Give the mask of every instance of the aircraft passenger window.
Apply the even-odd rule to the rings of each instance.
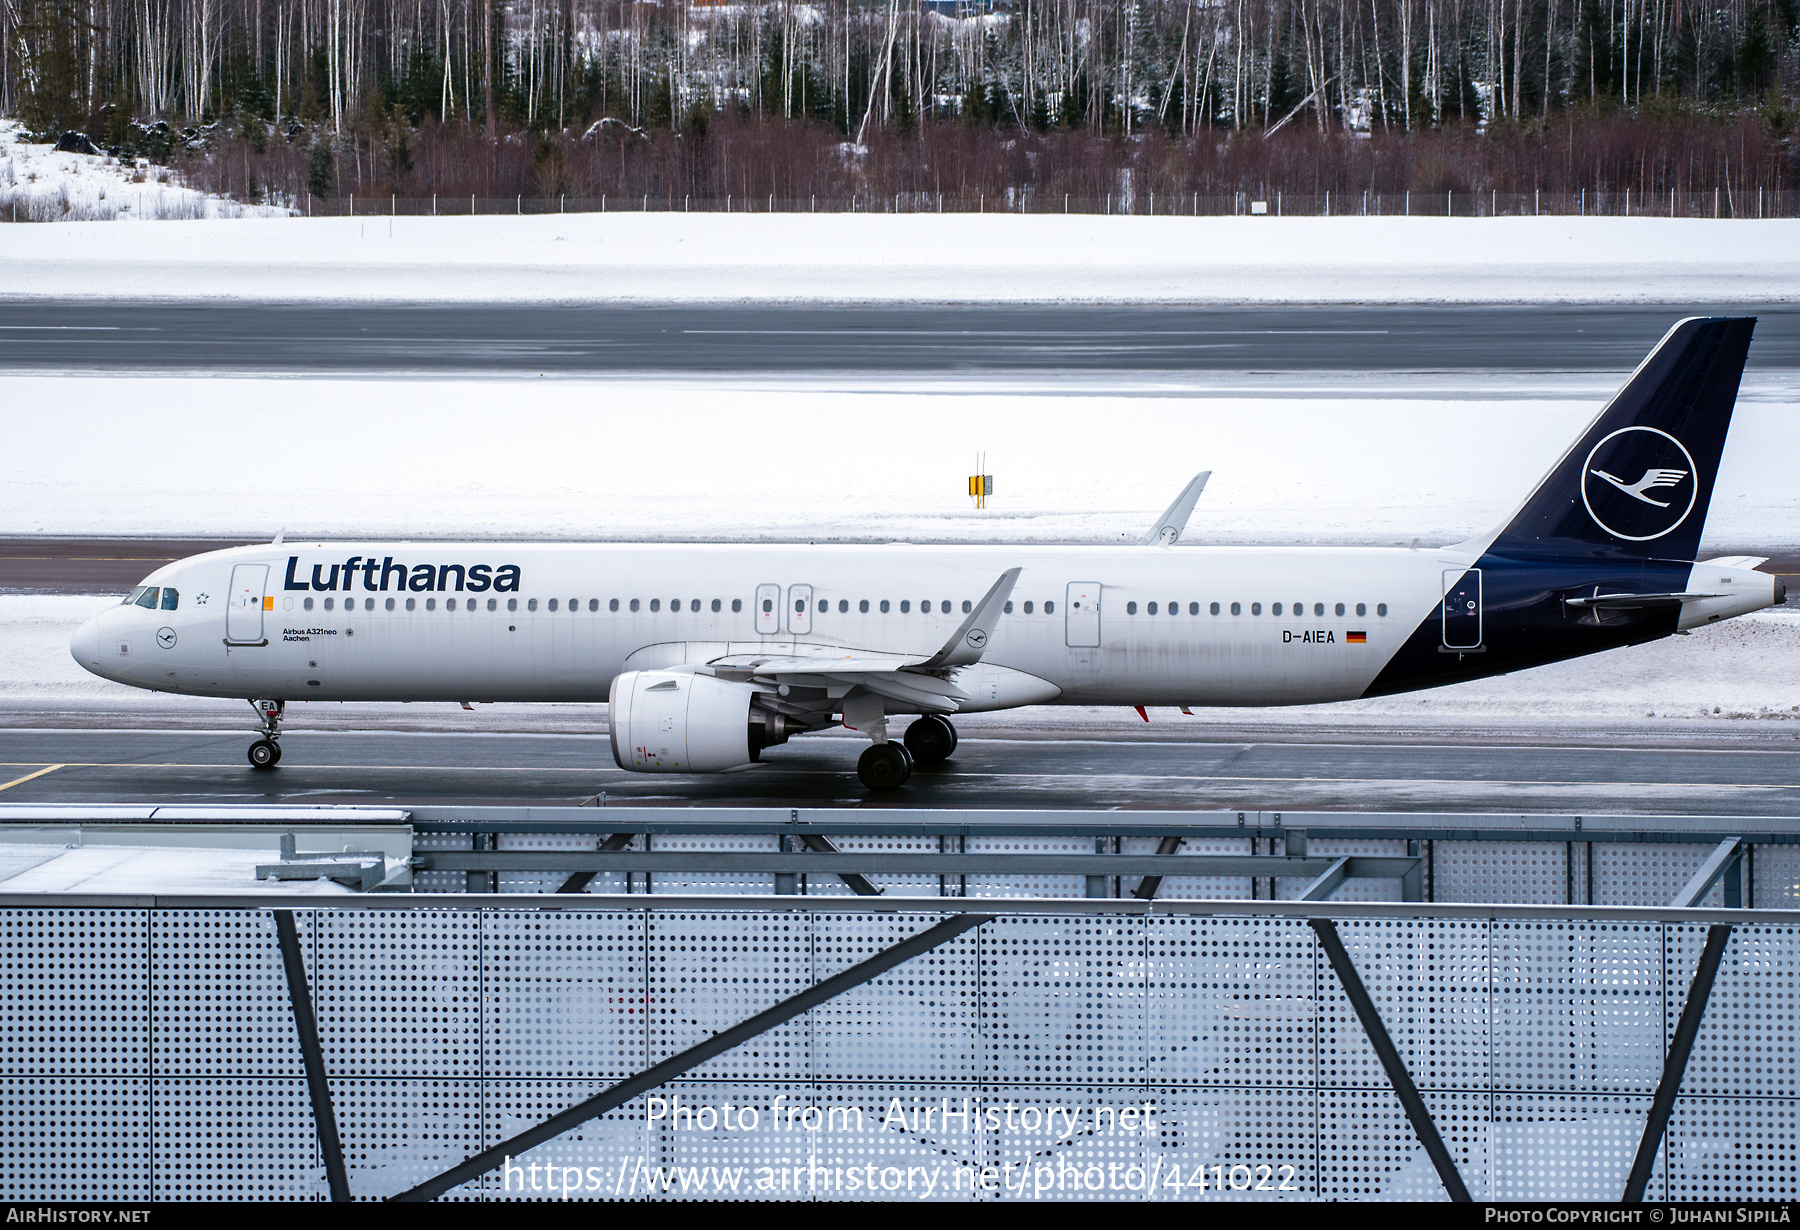
[[[455,611],[457,608],[457,600],[453,598],[446,599],[446,611]],[[469,600],[472,610],[474,600]]]
[[[794,608],[797,613],[804,612],[804,599],[796,599]]]
[[[1259,602],[1253,602],[1251,605],[1251,614],[1254,616],[1262,614],[1262,604]]]
[[[1210,604],[1210,613],[1215,616],[1220,615],[1220,605],[1217,601]]]
[[[818,606],[818,613],[828,613],[829,609],[829,600],[820,600]]]
[[[720,613],[722,605],[721,600],[716,598],[711,601],[711,610],[715,613]]]
[[[489,598],[487,601],[487,609],[494,612],[497,608],[497,599]],[[516,600],[512,600],[512,605],[509,609],[516,607]]]
[[[333,609],[333,604],[334,600],[330,597],[324,599],[323,604],[324,610],[329,611]]]
[[[1342,617],[1345,613],[1345,604],[1341,603],[1337,603],[1335,606],[1335,614]]]
[[[178,592],[175,588],[163,587],[160,605],[161,610],[170,611],[178,609]]]
[[[741,611],[741,599],[733,599],[732,601],[731,608],[734,613],[737,613]]]
[[[147,609],[155,609],[160,592],[159,587],[145,587],[136,604]]]
[[[1135,615],[1137,612],[1137,604],[1135,601],[1127,602],[1126,609],[1128,615]]]
[[[695,613],[699,613],[702,609],[702,600],[698,599],[691,600],[690,609]]]
[[[1230,604],[1230,613],[1234,616],[1241,615],[1241,604],[1238,602],[1234,602]]]
[[[1167,614],[1174,616],[1179,614],[1180,609],[1180,605],[1178,601],[1172,601],[1167,604],[1166,608]]]
[[[1366,604],[1362,603],[1356,604],[1355,612],[1358,616],[1362,616],[1366,615]]]
[[[947,600],[940,603],[940,611],[945,614],[950,614],[952,611],[952,603]],[[967,608],[968,603],[965,603],[965,611]]]
[[[880,601],[879,606],[880,613],[889,613],[890,609],[890,601],[885,599]]]
[[[660,612],[661,604],[661,599],[652,599],[650,602],[650,609],[652,613]]]
[[[870,608],[870,604],[868,600],[864,599],[859,601],[859,613],[868,613]]]
[[[900,603],[900,609],[901,613],[910,613],[911,607],[910,600],[902,600]]]
[[[1292,610],[1295,617],[1304,617],[1306,608],[1304,601],[1293,604]]]
[[[385,600],[385,609],[391,611],[395,609],[395,599],[391,597]]]
[[[375,608],[375,599],[371,597],[364,600],[364,609],[368,611],[373,611]]]
[[[416,599],[410,597],[406,599],[405,608],[408,612],[416,610]]]
[[[1028,600],[1023,605],[1023,613],[1029,615],[1033,613],[1033,608],[1034,604]]]
[[[309,611],[313,609],[314,601],[310,596],[303,599],[302,604],[303,609]]]
[[[1325,607],[1323,603],[1315,603],[1314,608],[1314,616],[1323,616],[1325,613]],[[1337,613],[1342,615],[1342,604],[1339,604]]]
[[[1283,608],[1281,603],[1274,603],[1271,607],[1271,614],[1277,616],[1281,615],[1283,612]]]
[[[1388,612],[1388,607],[1386,603],[1377,604],[1377,612],[1378,616],[1386,616]]]
[[[839,602],[839,613],[847,613],[849,608],[848,600],[840,599]]]
[[[1013,613],[1013,603],[1009,600],[1005,602],[1003,607],[1004,613],[1009,614]]]
[[[772,612],[772,599],[764,599],[762,602],[762,609],[765,614]]]
[[[554,599],[550,599],[547,603],[547,610],[554,613],[558,608],[558,600]],[[574,609],[574,604],[571,602],[571,609]]]
[[[516,612],[518,605],[518,599],[509,599],[507,603],[507,610],[510,612]],[[493,600],[490,600],[490,609],[492,608]],[[533,600],[532,605],[535,609],[535,600]]]
[[[1043,608],[1046,615],[1053,614],[1055,609],[1055,603],[1052,601],[1046,601]]]
[[[536,611],[538,604],[538,600],[534,599],[529,599],[526,607],[530,611]],[[516,599],[509,601],[508,610],[516,610]]]
[[[436,601],[433,597],[426,600],[426,611],[434,611],[436,608]]]
[[[962,607],[962,612],[966,614],[971,613],[972,609],[972,603],[968,600],[964,600],[961,605]]]
[[[1146,610],[1149,615],[1156,615],[1158,612],[1158,604],[1155,602],[1151,602],[1147,604]]]

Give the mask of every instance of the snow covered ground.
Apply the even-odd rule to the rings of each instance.
[[[0,450],[0,534],[178,535],[454,537],[518,536],[621,540],[1135,541],[1196,471],[1215,472],[1189,526],[1191,543],[1454,543],[1500,523],[1593,415],[1603,398],[1477,400],[1008,394],[991,391],[873,392],[651,381],[250,379],[0,376],[6,447]],[[1800,543],[1800,496],[1790,478],[1800,434],[1800,394],[1778,392],[1739,406],[1707,523],[1708,542],[1764,550]],[[985,449],[997,491],[980,514],[964,494],[975,450]]]
[[[1665,640],[1502,677],[1410,695],[1291,709],[1209,710],[1190,720],[1172,711],[1154,710],[1151,732],[1164,737],[1198,733],[1209,723],[1325,726],[1352,733],[1361,728],[1480,725],[1661,728],[1678,722],[1684,731],[1753,721],[1766,733],[1790,734],[1800,722],[1800,610],[1775,609]],[[118,599],[109,597],[0,595],[0,725],[63,724],[71,720],[249,730],[254,718],[243,702],[156,695],[103,680],[80,669],[68,652],[69,637],[82,621]],[[297,705],[289,723],[296,731],[317,726],[456,730],[547,729],[598,732],[605,729],[604,706],[483,706],[472,715],[453,705],[363,705],[323,703]],[[1037,727],[1115,728],[1122,734],[1139,734],[1142,723],[1129,709],[1103,709],[1031,710],[1025,723]],[[1020,714],[994,714],[958,719],[967,734],[1018,727]]]
[[[611,213],[555,216],[216,219],[169,225],[76,222],[56,227],[0,228],[0,296],[219,299],[608,302],[1027,302],[1571,302],[1749,303],[1789,301],[1800,286],[1800,221],[1625,218],[1335,218]]]
[[[53,145],[25,142],[17,121],[0,121],[0,221],[77,221],[231,219],[285,215],[285,208],[245,206],[182,185],[168,168],[147,166],[128,168],[103,155],[58,152]]]

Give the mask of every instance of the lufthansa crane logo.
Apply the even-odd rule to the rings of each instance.
[[[966,641],[970,647],[980,649],[987,643],[987,634],[982,629],[973,629],[966,635]]]
[[[1698,485],[1697,467],[1685,447],[1674,436],[1653,427],[1632,426],[1611,433],[1592,448],[1583,466],[1582,501],[1598,527],[1621,540],[1640,542],[1661,538],[1681,525],[1696,504]]]

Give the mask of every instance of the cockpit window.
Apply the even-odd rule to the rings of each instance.
[[[177,589],[170,587],[164,587],[161,594],[160,609],[166,611],[177,610],[179,597]]]
[[[121,601],[121,605],[130,605],[136,603],[144,593],[148,587],[140,585],[132,589]]]
[[[136,604],[147,609],[156,609],[160,591],[158,587],[144,587],[143,592],[137,599]]]

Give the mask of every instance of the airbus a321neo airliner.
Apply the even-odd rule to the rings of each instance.
[[[714,773],[747,768],[790,737],[840,724],[870,738],[857,772],[872,790],[902,786],[915,764],[943,761],[957,745],[950,715],[1033,705],[1248,706],[1314,704],[1435,687],[1653,640],[1786,601],[1782,580],[1754,570],[1761,558],[1695,559],[1755,320],[1694,318],[1678,322],[1502,528],[1440,549],[1173,547],[1206,476],[1198,476],[1140,546],[1052,546],[280,543],[211,552],[163,567],[73,636],[72,655],[94,674],[153,691],[250,699],[262,721],[248,760],[261,770],[279,763],[281,722],[290,700],[609,702],[612,753],[622,769],[648,773]],[[916,714],[896,741],[889,721]]]

